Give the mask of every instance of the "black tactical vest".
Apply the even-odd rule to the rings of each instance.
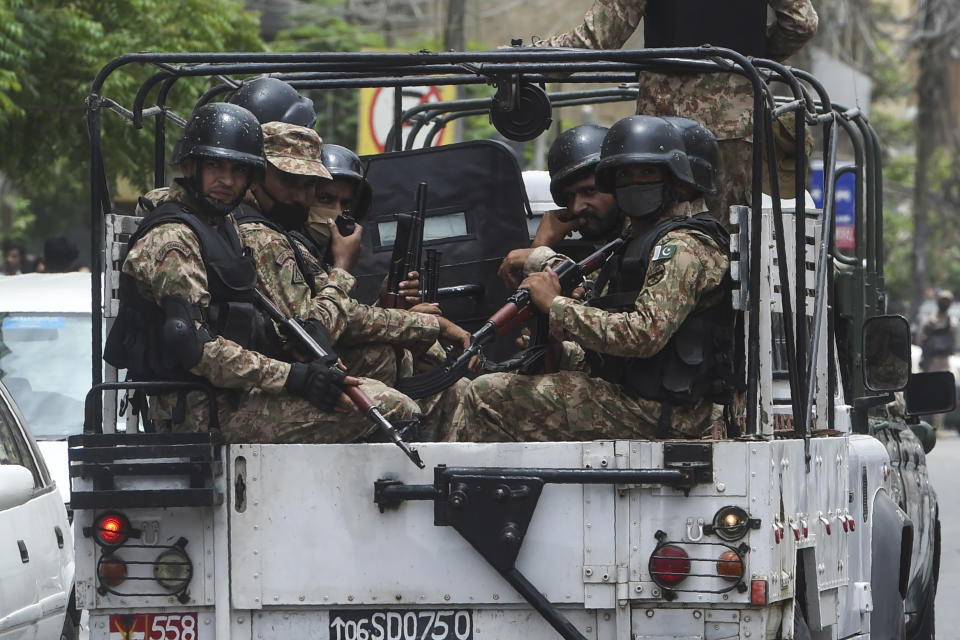
[[[728,404],[733,386],[732,347],[732,315],[728,275],[718,288],[707,294],[708,299],[700,301],[699,308],[689,315],[661,351],[649,358],[630,358],[587,351],[587,361],[593,375],[622,386],[629,395],[659,401],[667,406],[693,407],[703,397],[719,403]],[[692,229],[708,235],[724,252],[728,251],[729,235],[720,223],[708,214],[703,213],[690,217],[677,217],[664,220],[647,233],[629,242],[623,252],[605,265],[598,279],[597,290],[601,291],[605,283],[609,283],[606,295],[590,300],[589,305],[613,312],[630,312],[635,310],[635,301],[645,281],[651,251],[666,234],[677,229]]]
[[[251,294],[257,281],[256,269],[251,257],[245,253],[235,229],[229,220],[224,219],[215,228],[200,218],[182,203],[170,201],[161,204],[142,220],[137,230],[129,239],[127,251],[151,230],[164,223],[186,224],[193,231],[200,245],[211,300],[210,307],[191,306],[194,318],[207,324],[210,330],[243,346],[265,353],[279,349],[279,337],[274,348],[266,348],[265,341],[272,341],[275,335],[272,325],[263,325],[264,317],[253,307]],[[120,306],[118,316],[107,338],[103,359],[119,369],[127,369],[130,378],[141,380],[200,380],[179,365],[165,344],[162,331],[165,318],[164,312],[154,301],[141,298],[133,277],[125,273],[120,276]],[[260,335],[268,329],[273,333],[272,337]]]
[[[303,276],[311,292],[311,297],[316,296],[315,279],[319,268],[306,259],[297,241],[305,247],[319,262],[323,259],[317,255],[320,251],[312,242],[299,232],[288,230],[275,221],[265,216],[262,212],[247,204],[241,204],[231,213],[239,225],[259,223],[283,235],[287,240],[292,249],[297,267]]]
[[[647,0],[644,19],[644,47],[649,48],[694,47],[706,44],[731,49],[748,56],[765,57],[767,0]]]

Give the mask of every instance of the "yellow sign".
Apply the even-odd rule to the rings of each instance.
[[[358,123],[357,151],[361,156],[384,152],[388,136],[394,121],[394,104],[396,88],[361,88]],[[404,111],[418,104],[453,100],[456,96],[456,86],[400,87],[402,106]],[[450,142],[453,138],[453,123],[442,129],[430,142],[430,146],[438,146]],[[421,148],[433,127],[431,122],[419,129],[413,147]],[[411,129],[411,123],[406,123],[402,126],[404,146]]]

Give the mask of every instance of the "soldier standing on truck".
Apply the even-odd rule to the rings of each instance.
[[[728,236],[718,221],[705,214],[691,216],[689,203],[681,202],[676,190],[683,185],[696,186],[679,131],[664,119],[650,116],[631,116],[614,124],[605,136],[596,174],[598,188],[614,195],[618,208],[631,219],[631,239],[619,256],[607,262],[598,279],[597,290],[605,294],[586,305],[560,295],[559,281],[551,269],[530,274],[520,286],[529,290],[537,310],[548,315],[550,336],[584,352],[590,370],[570,370],[535,376],[497,373],[478,377],[470,385],[454,424],[454,438],[466,440],[584,440],[602,438],[698,437],[710,423],[713,401],[729,401],[731,337],[728,277]]]
[[[816,33],[819,18],[810,0],[687,0],[680,2],[665,0],[596,0],[586,13],[583,23],[571,31],[537,42],[538,46],[608,49],[620,48],[644,19],[644,46],[648,48],[711,45],[733,49],[745,55],[782,61],[799,51]],[[682,116],[695,119],[713,132],[720,143],[719,191],[706,199],[711,212],[726,212],[731,204],[750,204],[752,188],[753,87],[744,76],[733,73],[660,73],[644,72],[639,74],[637,113],[661,116]],[[775,21],[767,26],[767,4],[775,13]]]
[[[250,190],[252,197],[248,202],[260,211],[252,213],[237,213],[244,245],[251,247],[255,256],[265,253],[264,270],[276,268],[272,265],[282,258],[269,250],[273,241],[265,225],[279,225],[279,232],[302,228],[321,180],[329,179],[330,174],[321,161],[322,139],[313,129],[280,122],[263,124],[266,170],[262,178],[254,181]],[[344,359],[349,371],[392,384],[397,374],[396,350],[408,349],[415,354],[424,353],[439,341],[462,348],[469,346],[470,334],[447,318],[397,309],[386,309],[363,305],[351,298],[346,306],[347,319],[343,330],[334,342]],[[459,402],[459,389],[456,385],[437,395],[421,400],[425,428],[432,431],[444,430]],[[348,292],[353,288],[353,276],[334,267],[329,274],[329,281],[335,280],[341,289]],[[326,273],[317,263],[311,262],[304,268],[315,287],[324,287]],[[294,238],[289,256],[292,261],[297,253],[311,258],[305,247]]]
[[[289,362],[271,323],[248,302],[254,287],[297,316],[316,319],[335,337],[345,325],[348,297],[333,281],[313,299],[291,256],[269,273],[243,249],[235,221],[229,216],[265,165],[261,127],[250,112],[235,105],[220,103],[201,106],[187,123],[174,158],[183,174],[168,192],[168,200],[154,209],[130,240],[122,269],[119,318],[108,338],[104,358],[114,366],[127,368],[134,379],[206,381],[216,388],[216,410],[212,413],[201,393],[159,395],[151,401],[150,412],[160,430],[190,431],[218,425],[226,442],[350,442],[375,428],[350,405],[342,386],[360,384],[390,420],[412,419],[420,410],[412,400],[381,383],[347,376],[336,366],[335,357],[305,363]],[[282,234],[275,241],[283,257]]]
[[[567,235],[576,230],[584,240],[603,244],[623,233],[629,221],[617,207],[612,195],[596,188],[594,169],[599,161],[602,141],[608,127],[586,124],[563,131],[555,140],[549,149],[547,161],[550,178],[550,191],[555,203],[564,208],[545,212],[530,248],[511,250],[499,268],[498,274],[508,286],[517,287],[522,277],[525,265],[542,263],[544,259],[536,249],[541,246],[556,249]]]

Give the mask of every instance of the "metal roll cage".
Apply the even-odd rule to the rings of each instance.
[[[795,431],[798,437],[809,438],[812,418],[818,342],[823,316],[828,318],[827,332],[833,333],[832,315],[822,313],[824,305],[832,304],[833,287],[832,258],[846,265],[866,259],[870,279],[882,280],[881,253],[882,230],[878,220],[882,192],[876,136],[859,111],[834,107],[821,84],[808,73],[767,60],[749,58],[731,50],[706,46],[695,48],[596,51],[537,48],[515,48],[485,52],[409,53],[140,53],[121,56],[106,64],[94,79],[87,102],[87,120],[91,146],[91,191],[92,271],[95,276],[103,268],[103,215],[113,210],[106,179],[101,136],[101,111],[113,111],[140,129],[148,118],[153,118],[155,155],[154,186],[165,185],[166,123],[182,125],[186,119],[167,108],[167,100],[179,79],[198,77],[221,80],[202,94],[197,104],[208,102],[239,85],[235,76],[270,74],[300,89],[498,84],[517,76],[534,83],[561,81],[566,85],[608,83],[618,87],[595,91],[574,91],[553,94],[559,106],[632,98],[629,86],[642,71],[698,73],[728,71],[745,77],[753,86],[753,175],[760,177],[765,146],[770,176],[776,175],[772,128],[773,116],[792,111],[802,116],[795,119],[795,139],[803,141],[807,125],[823,129],[824,181],[824,224],[831,238],[823,249],[816,279],[816,307],[811,341],[796,338],[807,335],[806,296],[802,286],[791,297],[777,179],[771,181],[777,254],[781,285],[780,295],[785,317],[797,310],[794,323],[784,323]],[[848,134],[857,150],[856,174],[865,181],[866,200],[857,197],[858,216],[856,221],[857,253],[850,257],[836,250],[833,235],[835,165],[838,124]],[[396,91],[393,129],[397,132],[405,121],[413,121],[416,128],[432,124],[431,138],[448,121],[474,113],[491,100],[447,102],[404,111]],[[759,336],[759,305],[747,300],[749,334],[746,344],[747,413],[744,437],[761,437],[758,420]],[[103,93],[111,73],[131,65],[148,65],[158,70],[141,85],[129,110]],[[91,280],[93,327],[92,380],[101,383],[101,288],[97,277]],[[761,180],[753,180],[749,255],[760,256],[760,224]],[[796,146],[797,194],[804,193],[806,158],[802,144]],[[749,260],[749,290],[758,290],[762,268],[758,260]],[[791,98],[778,104],[767,84],[777,82],[788,88]],[[836,381],[831,369],[828,386],[830,428],[833,424],[833,403]],[[795,247],[804,247],[804,224],[796,224]],[[799,249],[794,257],[798,275],[804,272],[804,253]],[[803,198],[797,198],[797,220],[805,217]],[[392,135],[393,150],[400,150],[400,136]],[[833,340],[829,340],[829,361],[833,361]],[[158,87],[152,103],[147,98]]]

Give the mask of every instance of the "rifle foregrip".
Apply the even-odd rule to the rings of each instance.
[[[344,387],[344,391],[362,413],[366,414],[371,408],[375,406],[373,401],[359,385],[349,385]]]

